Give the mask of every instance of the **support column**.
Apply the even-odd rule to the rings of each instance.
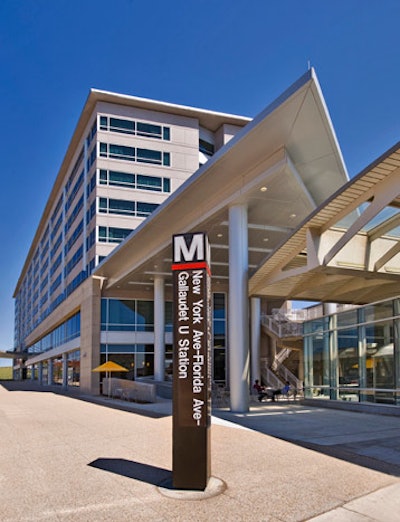
[[[104,282],[103,278],[90,277],[80,285],[82,298],[80,311],[81,317],[80,352],[80,388],[81,392],[95,395],[99,394],[99,373],[91,371],[100,364],[100,350],[101,306],[101,292]]]
[[[331,315],[336,313],[337,311],[337,304],[335,303],[323,303],[323,315]]]
[[[261,328],[261,302],[260,298],[252,297],[250,302],[251,304],[251,381],[251,385],[257,379],[261,382],[260,361],[260,350]]]
[[[54,360],[50,359],[48,361],[48,366],[47,383],[48,385],[52,385],[53,381],[53,361]]]
[[[237,205],[229,208],[229,285],[228,336],[229,364],[230,404],[232,411],[241,412],[247,412],[249,408],[249,337],[248,332],[249,328],[248,305],[248,242],[247,219],[247,207],[243,205]]]
[[[63,388],[67,388],[68,386],[68,355],[67,353],[63,353],[62,356],[62,376]]]
[[[165,381],[165,308],[164,285],[164,279],[157,275],[154,279],[154,377],[155,381]]]
[[[44,363],[40,362],[38,364],[38,381],[39,385],[43,385],[43,364]]]

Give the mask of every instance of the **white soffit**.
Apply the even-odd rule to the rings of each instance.
[[[362,230],[362,224],[374,223],[382,207],[400,209],[400,143],[398,143],[339,190],[318,208],[278,247],[268,256],[249,279],[249,294],[254,295],[316,301],[341,302],[361,304],[397,296],[400,277],[398,234],[388,236],[389,232],[399,224],[399,218],[388,213],[387,221],[380,221],[369,233]],[[334,241],[331,245],[323,244],[324,232],[327,232],[351,212],[353,225],[343,232],[333,254],[326,256],[324,250],[328,251],[336,246]],[[355,209],[367,202],[371,202],[364,214],[354,214]],[[314,245],[311,237],[315,238]]]

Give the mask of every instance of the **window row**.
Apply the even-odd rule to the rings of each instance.
[[[99,198],[99,212],[102,213],[112,214],[127,215],[139,217],[146,217],[150,215],[150,214],[160,205],[146,202],[138,202],[125,200],[121,200],[108,198]]]
[[[153,301],[135,300],[128,300],[108,298],[102,298],[101,303],[101,330],[106,331],[154,331],[154,305]],[[165,331],[172,331],[172,302],[165,302]]]
[[[94,122],[88,135],[87,134],[86,143],[87,147],[88,147],[95,136],[97,132],[97,117],[96,120]]]
[[[152,176],[139,174],[135,174],[111,170],[101,169],[99,175],[99,183],[102,185],[117,186],[145,190],[163,192],[170,192],[171,190],[170,179],[156,176]]]
[[[115,227],[109,227],[99,226],[99,241],[102,242],[121,243],[132,231],[132,229],[119,228]]]
[[[114,144],[104,143],[100,143],[100,157],[130,161],[134,161],[140,163],[144,163],[157,165],[170,166],[170,153],[150,149],[138,148]]]
[[[100,116],[100,130],[115,132],[134,135],[151,138],[160,139],[168,141],[170,140],[170,128],[164,126],[142,122],[137,121],[105,116]]]
[[[73,316],[37,342],[28,348],[28,353],[39,353],[44,352],[61,345],[80,335],[80,312]]]

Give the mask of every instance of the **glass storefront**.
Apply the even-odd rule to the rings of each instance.
[[[58,357],[53,359],[52,360],[53,375],[52,378],[52,384],[62,385],[63,383],[63,359],[62,357]]]
[[[101,329],[104,331],[141,331],[150,332],[154,330],[154,305],[153,301],[134,300],[110,299],[103,298],[101,301]]]
[[[226,383],[227,379],[226,371],[227,367],[226,346],[226,331],[227,323],[226,319],[227,315],[226,310],[226,294],[222,293],[213,293],[213,338],[212,361],[212,366],[213,370],[212,381],[219,383]]]
[[[390,404],[400,404],[400,300],[396,299],[364,306],[352,310],[305,322],[304,329],[305,379],[306,396],[341,400]]]
[[[154,332],[154,301],[149,301],[130,299],[101,298],[101,331]],[[127,373],[115,374],[115,377],[133,379],[154,375],[154,345],[140,344],[101,344],[101,363],[105,362],[110,359],[120,364],[130,371]],[[226,331],[227,318],[226,307],[227,299],[225,293],[213,293],[213,345],[212,354],[213,380],[224,384],[227,380]],[[166,345],[165,360],[165,380],[172,380],[172,345]],[[173,328],[173,309],[172,302],[165,302],[165,332],[171,332]]]
[[[68,362],[67,376],[67,380],[68,386],[80,386],[80,350],[76,350],[67,354],[67,358]]]
[[[101,344],[101,354],[100,363],[102,364],[107,361],[110,360],[122,366],[128,370],[128,372],[114,372],[113,377],[132,380],[142,377],[149,377],[154,375],[154,346],[151,344]]]

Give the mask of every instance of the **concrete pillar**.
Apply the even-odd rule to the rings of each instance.
[[[251,304],[251,372],[251,384],[257,379],[261,381],[260,362],[260,350],[261,328],[261,302],[260,298],[252,297],[250,302]]]
[[[31,380],[34,381],[35,379],[35,365],[31,365]]]
[[[81,318],[80,353],[80,388],[82,392],[97,395],[99,392],[99,374],[91,370],[100,364],[100,344],[101,300],[101,289],[103,282],[101,279],[90,277],[80,286],[82,298],[80,310]]]
[[[301,350],[299,352],[299,357],[298,376],[299,379],[303,384],[304,387],[304,374],[305,376],[304,367],[304,352],[305,351]]]
[[[335,303],[323,303],[323,315],[331,315],[336,313],[337,311],[337,304]]]
[[[48,366],[47,383],[48,385],[52,385],[53,381],[53,361],[54,360],[50,359],[48,361]]]
[[[68,355],[67,353],[63,353],[62,358],[62,378],[63,388],[67,388],[68,386]]]
[[[249,328],[248,305],[248,242],[247,219],[247,207],[243,205],[235,205],[229,209],[229,299],[228,322],[229,377],[231,410],[237,412],[247,412],[249,408]]]
[[[44,363],[40,362],[38,364],[38,382],[41,386],[43,383],[43,364]]]
[[[160,276],[156,276],[154,279],[154,379],[157,381],[165,381],[165,308],[164,285],[164,279]]]

